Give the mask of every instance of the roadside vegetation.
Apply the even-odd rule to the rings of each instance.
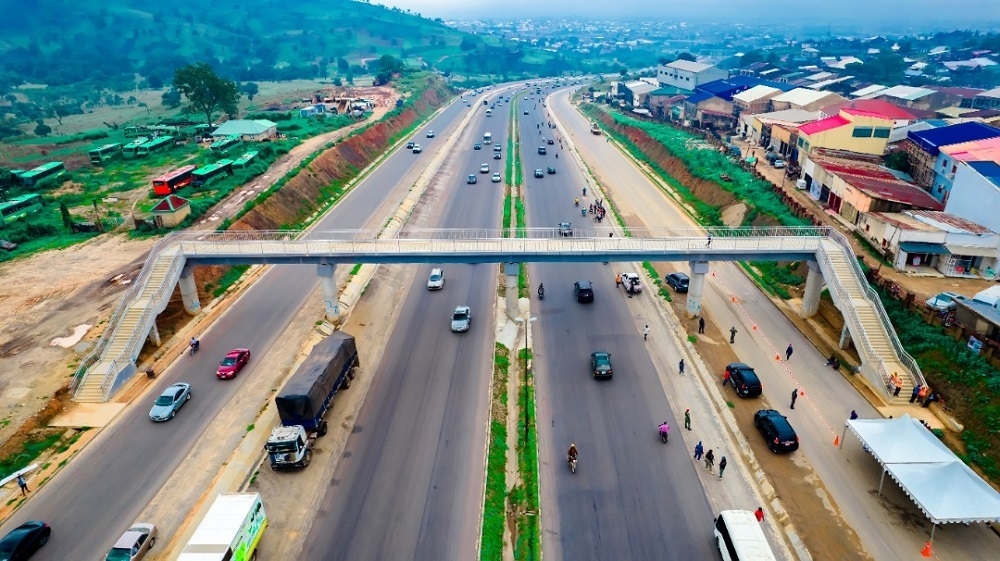
[[[518,404],[519,408],[517,438],[517,463],[520,476],[519,481],[511,490],[509,500],[511,513],[515,516],[516,535],[514,541],[514,558],[520,561],[534,561],[541,558],[540,513],[538,478],[537,435],[535,424],[536,417],[533,372],[530,368],[525,368],[522,374],[521,386],[518,390]],[[531,349],[523,349],[518,355],[525,365],[531,362]]]
[[[503,537],[507,512],[507,488],[506,473],[507,453],[508,391],[510,360],[510,350],[497,342],[495,349],[490,415],[490,428],[484,503],[484,510],[480,554],[480,561],[501,561],[503,557]]]

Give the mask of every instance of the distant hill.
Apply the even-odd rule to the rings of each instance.
[[[258,81],[357,75],[365,71],[364,62],[388,54],[402,59],[409,65],[434,67],[440,60],[445,70],[473,74],[550,75],[579,65],[554,54],[528,47],[492,44],[434,21],[401,11],[349,0],[178,0],[140,3],[123,0],[0,0],[0,94],[21,83],[40,83],[54,86],[88,83],[119,91],[143,87],[160,88],[171,81],[175,68],[197,61],[209,61],[222,76],[239,81]]]

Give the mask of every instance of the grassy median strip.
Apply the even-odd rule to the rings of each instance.
[[[507,395],[510,361],[510,350],[497,342],[494,359],[494,376],[491,400],[490,438],[487,461],[483,523],[481,538],[480,561],[500,561],[503,557],[503,537],[506,518],[506,504],[507,486],[506,481],[507,441],[507,412],[508,400]]]
[[[515,517],[514,556],[516,560],[533,561],[541,558],[541,549],[539,511],[539,498],[537,445],[535,400],[532,370],[526,368],[523,372],[522,386],[518,391],[519,414],[518,419],[517,463],[520,476],[519,483],[512,487],[508,500],[511,512]],[[528,364],[531,356],[530,349],[523,349],[519,355],[524,364]]]

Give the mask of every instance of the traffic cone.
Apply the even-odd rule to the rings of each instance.
[[[755,323],[752,327],[752,330],[757,331],[758,329],[758,327]]]
[[[926,542],[921,552],[921,555],[926,558],[928,558],[932,556],[933,555],[930,541],[929,541],[927,542]]]
[[[781,361],[780,357],[781,356],[776,354],[775,359],[775,360],[780,362]]]
[[[835,435],[835,438],[833,444],[835,447],[839,446],[839,435]]]

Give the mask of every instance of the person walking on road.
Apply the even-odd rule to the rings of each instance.
[[[725,388],[728,384],[730,380],[731,376],[730,370],[726,369],[723,374],[723,379],[722,384]]]
[[[733,344],[735,343],[735,337],[737,333],[737,330],[734,325],[730,330],[730,343]]]
[[[617,274],[616,277],[616,289],[620,287],[622,285],[622,281],[621,274]]]
[[[727,465],[727,461],[725,456],[721,456],[719,466],[720,470],[719,475],[719,479],[723,479],[723,473]]]
[[[704,458],[706,469],[712,473],[714,464],[714,453],[711,449],[705,454]]]
[[[703,446],[701,441],[699,441],[694,448],[694,459],[697,461],[701,461],[702,457],[704,451]]]
[[[686,430],[691,430],[691,425],[690,410],[689,408],[685,410],[684,417],[684,426]]]
[[[756,518],[758,522],[762,522],[764,518],[764,512],[762,508],[763,507],[758,507],[758,508],[754,513]]]
[[[684,374],[684,368],[685,364],[684,363],[684,359],[681,359],[679,362],[679,374],[682,375]]]
[[[917,399],[922,388],[922,384],[918,384],[913,388],[909,401],[912,405]]]
[[[644,326],[643,333],[644,340],[648,340],[649,328],[648,324]]]
[[[29,491],[26,481],[23,474],[19,474],[17,477],[17,483],[22,493],[22,496],[25,496]]]
[[[793,353],[793,349],[792,344],[789,344],[785,351],[786,357],[786,361],[790,360],[790,356],[791,357]]]
[[[705,321],[703,317],[699,317],[698,328],[698,333],[700,334],[704,334],[705,332]]]
[[[795,404],[795,402],[798,396],[798,388],[794,388],[791,395],[791,403],[790,408],[794,410]]]

